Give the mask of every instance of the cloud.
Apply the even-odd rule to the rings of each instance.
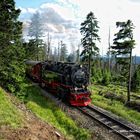
[[[45,21],[48,23],[56,24],[60,24],[66,21],[60,16],[62,15],[60,15],[52,8],[48,8],[50,7],[43,9],[41,13],[41,17],[42,17],[44,22]]]
[[[129,0],[132,2],[140,2],[140,0]]]
[[[99,22],[99,28],[100,26],[99,34],[101,38],[101,43],[98,43],[98,47],[100,48],[102,54],[102,49],[104,54],[106,53],[108,46],[108,40],[109,28],[110,26],[111,34],[111,44],[114,37],[114,34],[118,31],[116,28],[116,24],[115,26],[116,21],[125,21],[129,19],[133,22],[136,27],[135,26],[134,35],[134,39],[136,39],[136,44],[135,48],[133,52],[134,54],[138,54],[140,55],[139,49],[140,43],[139,35],[140,29],[139,25],[140,21],[140,11],[139,13],[140,5],[140,0],[106,0],[108,1],[99,0],[56,0],[55,3],[45,3],[36,9],[30,8],[19,8],[22,10],[22,14],[21,19],[24,21],[29,20],[32,14],[33,15],[37,10],[41,15],[42,21],[44,29],[44,31],[49,32],[54,40],[54,42],[58,42],[58,40],[64,40],[68,44],[71,42],[75,43],[76,46],[80,41],[81,36],[79,31],[80,27],[80,23],[84,21],[86,19],[86,15],[91,11],[94,12],[95,16]],[[28,26],[27,21],[26,26],[26,31],[27,33]]]
[[[43,38],[45,39],[43,40],[47,40],[47,33],[49,32],[52,38],[52,42],[53,46],[57,45],[58,41],[63,40],[69,47],[70,42],[76,42],[79,37],[77,36],[79,33],[79,29],[78,24],[79,24],[76,20],[73,12],[65,7],[59,3],[60,4],[54,3],[56,4],[50,3],[44,3],[46,4],[42,4],[38,9],[30,9],[29,11],[29,8],[20,8],[22,11],[22,18],[21,18],[24,22],[24,30],[23,35],[25,36],[29,35],[28,34],[29,25],[31,21],[29,20],[35,12],[39,12],[40,14],[41,21],[43,26],[43,30],[45,33]],[[28,15],[28,22],[27,20],[27,16],[25,15]],[[77,43],[74,44],[77,45]]]
[[[25,8],[19,7],[20,11],[21,9],[21,14],[34,14],[37,10],[38,9],[30,8]]]

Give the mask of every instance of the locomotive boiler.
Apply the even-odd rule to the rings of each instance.
[[[90,93],[88,89],[87,90],[89,75],[86,67],[78,64],[73,63],[59,62],[47,61],[43,62],[29,61],[28,61],[26,62],[27,66],[27,74],[40,84],[41,87],[45,88],[53,94],[64,101],[69,103],[74,106],[84,106],[88,105],[91,101],[90,97]]]

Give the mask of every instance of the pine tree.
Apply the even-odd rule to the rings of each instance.
[[[118,27],[119,29],[118,33],[115,34],[115,38],[113,44],[115,45],[111,48],[115,50],[116,60],[117,64],[118,63],[120,67],[120,71],[121,75],[123,78],[122,80],[125,80],[127,84],[128,82],[127,88],[128,86],[128,92],[127,97],[128,97],[127,101],[130,101],[130,92],[131,88],[130,90],[131,84],[131,73],[132,53],[132,49],[133,49],[135,44],[135,40],[133,38],[133,32],[134,26],[131,20],[129,20],[125,22],[116,22],[117,29]]]
[[[94,56],[98,55],[99,51],[99,49],[96,45],[96,41],[100,41],[100,39],[97,33],[98,33],[99,30],[97,29],[99,29],[98,22],[93,13],[94,12],[90,12],[87,16],[85,21],[82,24],[81,22],[81,27],[80,29],[81,33],[83,36],[82,40],[83,50],[81,54],[81,56],[85,59],[83,60],[88,60],[88,61],[89,77],[90,77],[91,72],[91,60],[93,57]],[[90,82],[90,78],[89,79],[89,83]]]
[[[103,72],[103,76],[102,83],[104,85],[108,85],[110,83],[111,75],[110,74],[110,70],[109,72],[106,68]]]
[[[67,49],[66,44],[65,44],[61,41],[60,55],[60,61],[66,61],[67,55]]]
[[[29,28],[29,36],[35,38],[36,39],[40,39],[38,38],[42,37],[43,33],[43,26],[41,21],[41,17],[39,13],[37,12],[34,14],[33,15],[31,19],[31,22]]]
[[[15,8],[15,2],[12,0],[1,0],[0,3],[0,27],[0,84],[8,90],[12,92],[18,92],[21,88],[24,78],[24,70],[25,72],[24,66],[24,62],[23,62],[25,54],[24,47],[23,49],[21,40],[22,34],[22,22],[20,22],[17,20],[20,13],[20,10]]]
[[[45,49],[43,48],[41,48],[44,44],[42,39],[41,38],[43,35],[43,26],[41,21],[42,21],[39,13],[37,12],[32,16],[31,21],[29,28],[29,32],[28,35],[32,38],[31,41],[35,43],[34,44],[36,48],[35,50],[37,50],[36,52],[32,52],[35,54],[36,58],[36,60],[40,60],[42,59],[38,56],[40,55],[39,52],[40,52],[44,55],[45,55],[45,51],[41,51],[43,52],[40,51]]]
[[[136,92],[140,91],[140,64],[135,71],[133,77],[132,76],[131,86],[131,90],[135,92]]]
[[[67,58],[67,61],[70,62],[75,62],[75,54],[71,53],[70,53]]]

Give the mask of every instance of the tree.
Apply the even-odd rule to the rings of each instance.
[[[67,55],[67,49],[66,44],[65,44],[61,41],[60,55],[60,61],[66,61]]]
[[[67,58],[67,61],[70,62],[75,62],[75,54],[71,53],[70,53]]]
[[[42,37],[43,33],[43,29],[42,26],[43,28],[42,24],[41,20],[42,21],[39,13],[37,12],[34,14],[33,15],[31,19],[31,22],[29,28],[29,33],[28,33],[30,37],[32,37],[36,39],[40,39],[38,38]]]
[[[132,76],[131,87],[131,91],[138,92],[136,91],[140,91],[140,64],[135,71],[133,77]]]
[[[29,33],[27,34],[31,37],[31,41],[33,41],[36,48],[35,50],[37,50],[37,52],[35,52],[35,55],[38,57],[35,59],[39,60],[39,53],[37,53],[41,51],[39,50],[43,50],[43,51],[45,50],[42,48],[40,48],[44,46],[43,40],[41,38],[43,35],[43,26],[41,21],[42,21],[39,13],[37,12],[32,16],[31,21],[29,28]],[[46,52],[44,52],[43,56],[45,53]]]
[[[94,12],[90,12],[87,16],[85,21],[82,24],[81,22],[81,27],[80,29],[81,33],[83,36],[82,40],[81,41],[83,46],[83,50],[81,54],[81,55],[84,59],[85,61],[87,58],[88,62],[89,76],[90,78],[91,70],[91,57],[92,59],[94,55],[95,56],[99,53],[99,49],[96,45],[96,41],[100,41],[100,39],[97,33],[98,33],[99,30],[97,29],[99,29],[98,22],[93,13]],[[90,79],[89,77],[89,81],[90,83]]]
[[[132,53],[132,49],[133,49],[135,44],[135,40],[133,38],[133,32],[134,26],[131,20],[127,20],[126,22],[116,22],[117,29],[118,27],[119,29],[118,33],[115,34],[115,37],[112,48],[113,49],[115,50],[116,60],[116,61],[120,66],[120,71],[121,75],[128,84],[127,85],[128,89],[127,94],[127,101],[130,101],[130,97],[131,83],[131,73]]]
[[[50,57],[51,53],[50,55],[51,51],[51,46],[50,48],[51,44],[51,37],[48,32],[47,39],[47,43],[45,43],[45,50],[46,60],[50,60]]]
[[[58,61],[58,51],[56,47],[54,49],[53,57],[53,61]]]
[[[30,60],[36,60],[38,56],[38,48],[36,46],[36,41],[34,39],[30,39],[28,43],[26,42],[23,43],[23,47],[25,48],[26,55],[26,59],[30,59],[28,60],[32,59]]]
[[[78,49],[76,51],[76,62],[79,63],[80,61],[80,45],[78,45]]]
[[[110,70],[109,72],[106,68],[103,72],[102,77],[103,75],[102,84],[104,85],[108,85],[110,82],[111,77],[110,72]]]
[[[22,46],[22,38],[21,40],[22,34],[22,22],[20,22],[17,20],[20,13],[20,10],[15,8],[15,2],[12,0],[1,0],[0,3],[0,27],[0,83],[3,87],[12,92],[16,93],[22,88],[21,84],[22,85],[24,78],[25,67],[24,66],[24,61],[25,52],[23,47]]]

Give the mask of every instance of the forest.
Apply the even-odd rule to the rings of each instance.
[[[25,71],[25,67],[24,60],[37,60],[42,61],[49,60],[56,61],[73,62],[78,63],[87,64],[89,69],[90,79],[89,84],[97,83],[105,86],[111,84],[123,86],[127,87],[127,101],[130,101],[130,91],[137,92],[140,90],[140,67],[138,61],[138,57],[132,55],[132,51],[135,46],[135,41],[133,37],[133,30],[135,27],[131,20],[123,21],[116,22],[116,28],[118,29],[118,33],[114,33],[113,45],[109,43],[107,55],[103,56],[100,55],[100,51],[96,43],[100,42],[101,38],[99,37],[98,32],[101,29],[98,25],[98,21],[93,12],[89,12],[85,20],[81,24],[80,32],[81,32],[82,37],[80,46],[73,46],[77,49],[69,54],[65,40],[61,40],[55,48],[51,48],[51,44],[52,40],[51,36],[48,31],[47,39],[47,43],[42,39],[43,31],[40,15],[38,12],[32,16],[28,34],[30,40],[25,40],[22,33],[23,29],[23,23],[18,20],[20,13],[20,9],[15,9],[15,2],[13,1],[5,3],[1,0],[0,6],[2,13],[0,16],[1,23],[0,24],[0,37],[1,41],[0,56],[0,76],[1,86],[18,96],[24,96],[25,92],[20,92],[20,95],[18,95],[19,91],[23,91],[26,84]]]
[[[105,56],[100,55],[101,50],[99,48],[97,44],[102,40],[99,35],[100,28],[98,19],[92,11],[89,12],[80,26],[79,32],[81,33],[81,43],[77,46],[68,46],[66,40],[59,40],[57,46],[53,47],[52,46],[53,39],[47,30],[47,40],[43,40],[44,32],[41,18],[39,12],[34,13],[31,19],[27,38],[23,35],[24,25],[19,19],[21,10],[16,8],[14,0],[2,0],[0,3],[0,64],[0,87],[4,88],[0,90],[2,94],[3,89],[18,98],[21,102],[26,104],[36,115],[51,122],[51,123],[62,130],[65,134],[69,133],[69,129],[71,129],[70,135],[72,135],[76,138],[83,137],[83,139],[88,137],[87,131],[82,129],[78,129],[74,122],[67,119],[63,113],[59,110],[47,98],[47,102],[45,102],[44,98],[37,93],[39,93],[39,89],[31,84],[29,80],[26,76],[26,67],[25,62],[26,60],[43,61],[51,60],[49,61],[73,62],[79,64],[87,65],[89,76],[89,87],[88,87],[92,94],[91,95],[92,103],[110,111],[140,126],[139,118],[140,104],[140,56],[133,56],[132,53],[136,43],[133,33],[135,26],[131,20],[123,21],[116,21],[116,28],[117,32],[114,32],[113,44],[110,43],[110,32],[108,35],[108,50]],[[56,116],[60,118],[59,123],[54,123],[55,118]],[[50,112],[50,107],[48,110],[48,106],[53,107],[54,114]],[[36,102],[41,105],[37,107],[31,100]],[[50,118],[45,115],[50,113],[52,115]],[[69,52],[69,47],[73,48],[71,52]],[[47,108],[44,112],[43,106]],[[52,116],[54,120],[50,120]],[[16,121],[20,122],[20,118]],[[42,103],[43,100],[46,104]],[[62,126],[65,128],[60,128]]]

